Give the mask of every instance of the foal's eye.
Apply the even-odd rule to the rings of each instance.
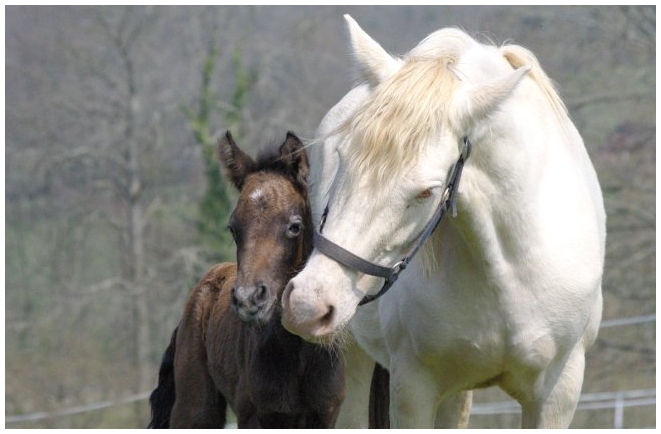
[[[302,220],[299,216],[295,216],[291,218],[287,228],[287,234],[290,238],[294,238],[298,236],[299,236],[302,231],[303,227]]]
[[[235,230],[234,229],[231,225],[228,225],[227,228],[231,234],[232,237],[235,242],[236,242],[237,235]]]

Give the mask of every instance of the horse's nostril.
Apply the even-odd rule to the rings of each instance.
[[[284,309],[287,310],[289,309],[289,300],[291,293],[294,288],[294,283],[290,280],[285,287],[281,297],[281,303]]]
[[[331,304],[331,306],[328,306],[327,311],[321,318],[319,322],[320,322],[321,325],[326,326],[332,323],[334,314],[334,308]]]

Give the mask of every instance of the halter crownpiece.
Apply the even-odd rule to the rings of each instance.
[[[321,219],[319,230],[314,232],[313,245],[323,254],[343,265],[366,274],[385,279],[384,285],[377,294],[367,295],[359,302],[359,306],[363,305],[378,298],[386,292],[397,280],[401,271],[405,269],[409,263],[425,242],[429,238],[441,221],[448,209],[452,210],[452,216],[456,217],[457,213],[456,206],[457,192],[464,164],[470,155],[472,146],[469,140],[465,136],[461,154],[454,165],[445,190],[444,196],[434,214],[421,233],[413,246],[403,258],[393,266],[387,267],[365,260],[327,239],[322,234],[328,212],[328,204],[325,209]]]

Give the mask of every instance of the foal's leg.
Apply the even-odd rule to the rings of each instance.
[[[170,424],[171,428],[182,428],[186,429],[195,428],[224,428],[226,421],[226,403],[225,399],[215,388],[209,378],[209,383],[202,382],[198,385],[190,388],[186,387],[178,387],[176,400],[172,412]]]
[[[223,428],[226,421],[226,400],[217,389],[207,369],[206,352],[198,332],[191,327],[182,322],[177,337],[177,348],[175,354],[175,389],[176,399],[172,411],[170,423],[171,428]]]
[[[210,378],[203,379],[200,371],[195,372],[189,371],[186,379],[177,384],[177,394],[170,421],[171,428],[224,428],[226,421],[226,402],[224,397],[218,392]]]
[[[341,405],[335,427],[338,428],[368,428],[369,401],[371,380],[374,369],[375,363],[360,347],[357,343],[353,342],[343,349],[345,361],[345,399]]]

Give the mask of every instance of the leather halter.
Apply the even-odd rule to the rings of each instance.
[[[359,306],[363,305],[378,298],[386,292],[397,280],[401,271],[405,269],[414,256],[434,231],[449,208],[454,218],[456,214],[456,206],[457,192],[464,164],[471,151],[471,143],[465,136],[461,155],[453,167],[447,186],[444,192],[444,196],[431,219],[418,237],[413,246],[401,260],[391,267],[383,266],[366,260],[352,253],[321,235],[328,212],[328,204],[322,216],[319,231],[315,231],[313,241],[314,247],[330,258],[350,268],[372,276],[380,277],[385,279],[384,285],[377,294],[367,295],[359,302]]]

